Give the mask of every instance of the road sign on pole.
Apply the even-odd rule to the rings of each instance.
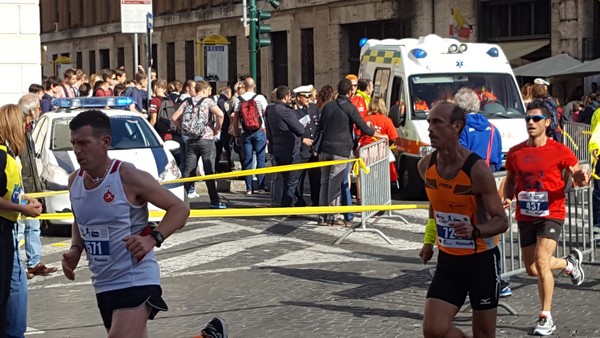
[[[120,0],[121,6],[121,27],[122,33],[145,33],[146,31],[147,17],[146,19],[147,13],[152,13],[152,0]]]

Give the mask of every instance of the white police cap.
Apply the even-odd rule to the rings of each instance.
[[[313,85],[303,85],[305,86],[300,86],[294,89],[293,92],[296,94],[310,94],[313,89]]]
[[[537,78],[534,80],[534,84],[539,84],[549,86],[550,84],[549,82],[541,78]]]

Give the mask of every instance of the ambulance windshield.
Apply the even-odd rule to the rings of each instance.
[[[471,74],[431,74],[411,76],[409,80],[410,97],[412,98],[412,109],[413,119],[426,119],[429,111],[435,103],[442,101],[453,101],[454,94],[460,89],[464,87],[473,89],[478,94],[480,101],[480,113],[492,118],[522,118],[524,114],[524,108],[520,94],[512,76],[508,74],[496,74],[475,73]]]

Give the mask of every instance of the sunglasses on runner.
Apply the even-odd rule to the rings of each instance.
[[[547,118],[548,117],[546,117],[542,115],[533,115],[531,116],[525,116],[525,118],[526,122],[530,122],[528,121],[532,120],[537,123],[538,122]]]

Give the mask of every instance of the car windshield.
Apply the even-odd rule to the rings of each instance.
[[[110,149],[126,149],[153,148],[161,146],[159,141],[151,130],[151,126],[144,121],[142,117],[136,116],[122,115],[124,116],[110,116],[112,134],[112,140]],[[72,117],[54,119],[52,123],[51,139],[52,141],[50,149],[56,151],[72,150],[72,146],[70,142],[70,131],[68,125]]]
[[[440,74],[411,76],[409,82],[411,97],[413,98],[412,107],[413,119],[426,119],[429,111],[434,104],[441,101],[453,100],[454,94],[461,88],[465,87],[475,90],[480,98],[481,106],[480,112],[488,117],[511,118],[522,118],[524,114],[524,107],[518,90],[512,76],[508,74],[493,74],[477,73],[475,74]]]

